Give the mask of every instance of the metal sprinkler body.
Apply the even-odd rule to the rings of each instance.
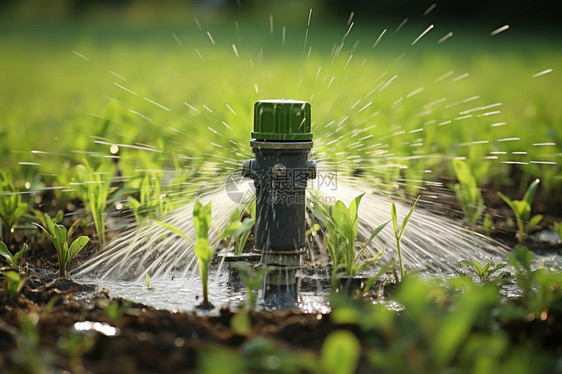
[[[266,268],[263,285],[263,301],[267,309],[284,309],[296,306],[298,302],[298,286],[296,275],[300,267],[300,259],[305,250],[305,235],[306,229],[305,212],[307,180],[316,178],[316,163],[308,159],[308,155],[313,145],[311,129],[310,104],[304,101],[284,100],[264,100],[254,103],[254,129],[250,143],[256,159],[243,161],[243,175],[253,179],[256,193],[255,250],[262,253],[262,266]]]

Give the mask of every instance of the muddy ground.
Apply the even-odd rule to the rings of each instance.
[[[248,331],[233,327],[234,312],[221,310],[220,315],[203,317],[190,313],[175,313],[108,297],[107,291],[98,289],[95,285],[79,284],[69,279],[56,280],[57,261],[55,251],[45,239],[32,241],[24,235],[16,235],[11,248],[19,248],[24,241],[30,242],[31,250],[25,255],[23,270],[26,274],[27,280],[19,295],[11,300],[4,295],[0,306],[0,371],[18,373],[64,372],[79,373],[193,373],[208,365],[206,352],[213,352],[222,347],[231,347],[246,357],[268,357],[268,350],[274,350],[278,356],[286,355],[308,357],[313,361],[319,354],[325,338],[332,331],[343,328],[351,330],[361,341],[364,337],[356,325],[335,325],[328,315],[305,314],[298,312],[249,312],[251,326]],[[507,225],[507,218],[513,215],[497,196],[495,189],[491,188],[484,191],[486,203],[495,218],[496,231],[494,237],[512,246],[516,245],[515,230]],[[533,207],[533,214],[542,213],[550,223],[562,220],[561,204],[552,204],[545,198],[538,198]],[[440,200],[441,214],[458,217],[459,207],[453,196]],[[561,246],[530,241],[526,244],[537,250],[561,254]],[[76,261],[84,261],[97,249],[97,243],[93,239]],[[260,359],[252,371],[259,372],[276,362]],[[359,371],[372,372],[362,359]],[[83,228],[81,233],[93,237],[92,228]],[[508,193],[512,198],[520,198],[519,191],[513,190]]]

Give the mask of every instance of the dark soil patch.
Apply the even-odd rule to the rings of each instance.
[[[119,299],[111,300],[103,290],[96,290],[95,286],[80,284],[68,279],[59,279],[34,288],[28,285],[16,301],[0,306],[0,366],[16,372],[27,370],[32,363],[23,358],[29,354],[45,361],[39,363],[59,370],[63,369],[72,372],[86,372],[107,373],[117,371],[123,373],[182,373],[197,372],[198,363],[197,358],[210,344],[236,348],[260,336],[296,349],[318,353],[325,337],[337,327],[326,317],[295,312],[248,313],[253,325],[246,335],[237,334],[231,327],[233,312],[222,309],[219,316],[203,317],[188,313],[173,313]],[[94,330],[78,332],[77,323],[86,321],[97,322],[118,328],[113,336]],[[119,318],[113,319],[110,310],[113,306],[122,310]],[[34,337],[39,340],[32,344]],[[47,351],[50,357],[43,356]],[[74,347],[68,347],[71,341]],[[42,283],[34,280],[34,284]]]
[[[29,242],[31,249],[25,256],[24,272],[27,278],[26,285],[15,300],[4,299],[0,305],[0,372],[34,372],[36,368],[55,371],[109,373],[197,373],[202,355],[208,350],[218,346],[231,348],[238,352],[246,351],[248,343],[263,340],[284,352],[299,352],[317,357],[326,336],[336,329],[350,329],[362,342],[374,338],[364,336],[365,332],[355,325],[335,325],[328,315],[305,314],[298,312],[249,312],[251,328],[243,334],[232,327],[233,318],[236,314],[229,310],[221,310],[219,316],[200,316],[190,313],[173,313],[119,299],[110,299],[106,291],[97,289],[95,285],[81,284],[68,279],[56,279],[58,265],[55,251],[50,242],[38,232],[16,236],[11,244],[12,250],[20,248],[23,242]],[[510,209],[497,195],[497,189],[490,187],[483,191],[486,205],[494,217],[495,230],[494,237],[513,247],[517,242],[514,228],[507,227],[507,217],[513,217]],[[462,219],[461,209],[450,189],[437,188],[424,191],[424,207],[437,213],[457,219]],[[550,202],[539,193],[533,207],[533,214],[544,214],[548,222],[560,221],[562,217],[562,204]],[[540,331],[539,340],[546,339],[556,345],[554,336],[559,336],[560,331],[551,331],[548,326],[536,321],[522,326],[504,326],[509,331],[513,331],[514,340],[521,331]],[[85,235],[93,238],[74,261],[75,266],[93,255],[99,246],[92,225],[79,228],[74,236]],[[527,244],[537,251],[560,252],[562,247],[528,240]],[[83,332],[77,323],[89,321],[97,327]],[[515,189],[503,192],[514,198],[521,198],[521,193]],[[365,361],[364,355],[359,366],[361,370]]]

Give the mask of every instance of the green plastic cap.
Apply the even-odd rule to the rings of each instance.
[[[311,129],[310,103],[303,101],[279,99],[277,100],[261,100],[256,102],[254,108],[254,129],[252,132],[252,138],[265,141],[303,141],[312,140],[313,136]]]

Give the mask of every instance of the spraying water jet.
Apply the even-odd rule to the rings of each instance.
[[[298,286],[296,274],[300,267],[301,255],[305,253],[306,220],[305,215],[307,180],[316,178],[316,163],[308,159],[308,155],[313,145],[312,141],[310,107],[309,102],[282,99],[256,101],[254,108],[254,128],[250,144],[256,159],[246,160],[243,164],[243,175],[253,180],[256,194],[255,246],[254,250],[262,254],[262,266],[267,269],[263,283],[263,301],[266,308],[281,309],[295,307],[298,302]]]

